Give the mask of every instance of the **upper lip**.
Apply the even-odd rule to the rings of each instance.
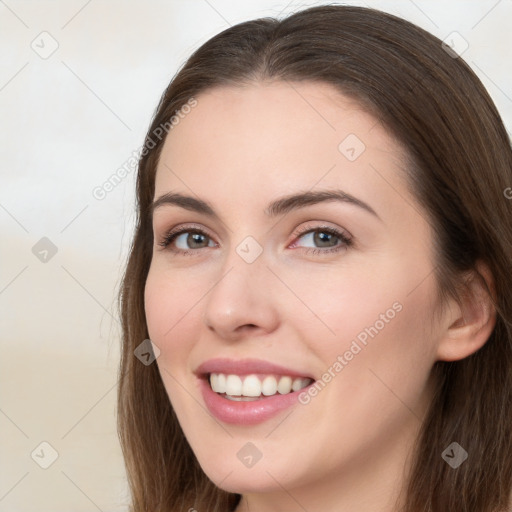
[[[198,376],[203,377],[211,373],[217,373],[241,375],[260,373],[261,374],[273,374],[284,375],[292,377],[298,377],[315,379],[307,373],[299,371],[259,359],[242,359],[238,360],[226,358],[214,358],[206,361],[199,365],[195,372]]]

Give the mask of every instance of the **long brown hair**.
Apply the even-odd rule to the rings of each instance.
[[[165,390],[156,364],[144,365],[134,356],[134,350],[148,335],[144,309],[144,288],[152,256],[153,233],[150,206],[153,200],[156,168],[165,137],[155,140],[154,134],[188,101],[209,88],[226,85],[240,86],[260,81],[315,81],[334,85],[342,93],[353,98],[380,120],[406,149],[410,159],[409,174],[411,189],[435,230],[436,258],[435,272],[441,297],[460,297],[463,272],[475,270],[478,259],[485,263],[494,277],[496,324],[491,336],[480,350],[458,362],[436,362],[432,370],[437,376],[437,388],[418,438],[410,476],[406,484],[405,512],[504,512],[510,505],[512,475],[512,204],[504,192],[512,183],[512,151],[507,133],[493,102],[480,81],[464,61],[444,49],[439,39],[404,19],[369,8],[327,4],[299,11],[281,20],[266,18],[241,23],[216,35],[194,52],[175,76],[163,94],[146,137],[146,146],[139,163],[137,187],[138,218],[133,242],[120,294],[123,340],[118,393],[118,427],[131,491],[133,512],[190,511],[228,512],[235,509],[241,496],[218,489],[202,471],[180,427]],[[465,463],[453,470],[440,455],[455,440],[469,453]]]

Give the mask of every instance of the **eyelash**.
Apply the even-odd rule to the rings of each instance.
[[[317,232],[326,233],[340,239],[341,243],[333,247],[327,248],[317,248],[305,247],[301,248],[306,254],[323,254],[321,255],[336,253],[347,249],[353,245],[353,240],[343,232],[335,228],[326,226],[315,226],[314,228],[309,226],[294,231],[293,236],[299,238],[304,235]],[[176,230],[174,229],[165,234],[162,240],[158,243],[163,249],[167,249],[176,254],[186,256],[198,256],[201,250],[195,249],[186,250],[171,248],[170,246],[179,235],[186,233],[194,233],[203,235],[211,240],[208,234],[201,229],[190,226]]]

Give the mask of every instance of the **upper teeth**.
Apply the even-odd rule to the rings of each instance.
[[[213,391],[233,396],[238,396],[257,397],[262,394],[266,396],[275,395],[277,391],[281,394],[285,394],[291,391],[297,391],[307,386],[312,380],[308,378],[293,378],[289,376],[277,376],[271,375],[265,376],[262,381],[258,376],[253,374],[242,377],[232,374],[212,373],[210,376],[210,383]]]

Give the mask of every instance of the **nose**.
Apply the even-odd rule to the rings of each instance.
[[[277,328],[279,322],[278,305],[272,298],[278,295],[272,293],[272,289],[276,284],[276,279],[272,272],[267,268],[263,253],[256,261],[247,264],[233,249],[233,253],[222,269],[218,278],[205,299],[203,316],[204,322],[208,329],[224,339],[230,341],[236,341],[248,336],[256,336],[269,334]]]

